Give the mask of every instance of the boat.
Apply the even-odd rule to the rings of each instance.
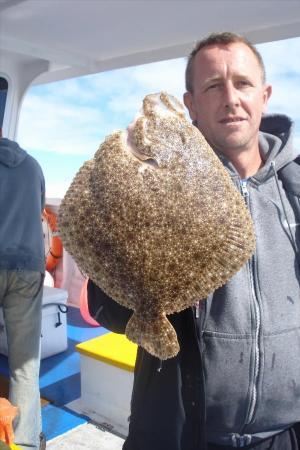
[[[300,36],[300,1],[276,1],[262,0],[258,2],[243,0],[190,1],[112,0],[1,0],[0,5],[0,115],[4,136],[15,140],[23,97],[31,85],[44,84],[60,80],[127,67],[186,56],[197,40],[211,32],[229,30],[243,34],[256,44]],[[56,296],[57,309],[45,308],[45,337],[48,331],[50,321],[54,320],[58,334],[50,336],[50,341],[59,342],[60,348],[48,350],[52,344],[44,344],[45,352],[42,360],[40,377],[43,425],[47,440],[47,448],[55,450],[64,448],[121,450],[126,432],[126,415],[129,410],[130,392],[134,362],[134,349],[124,341],[124,353],[113,356],[107,366],[106,348],[113,348],[113,339],[103,327],[96,327],[80,314],[80,300],[85,279],[70,256],[65,251],[52,269],[55,279],[52,286],[45,287],[48,298]],[[0,357],[0,396],[7,395],[7,361],[4,348]],[[112,396],[110,385],[118,396],[125,390],[125,411]],[[59,205],[59,200],[47,198],[47,207],[56,215]],[[99,399],[108,396],[114,408],[107,412]],[[94,388],[98,384],[104,385],[104,394]],[[101,355],[97,354],[100,343],[103,350]],[[117,379],[124,383],[125,388],[118,384]],[[95,374],[89,379],[88,373]]]

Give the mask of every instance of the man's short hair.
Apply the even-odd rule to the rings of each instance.
[[[197,42],[190,54],[188,58],[185,74],[186,88],[187,91],[192,92],[193,90],[193,65],[196,54],[202,49],[210,46],[217,45],[227,45],[235,43],[242,43],[249,47],[255,56],[258,62],[262,72],[262,79],[265,84],[266,79],[266,75],[264,63],[262,57],[254,45],[243,36],[230,32],[222,32],[220,33],[213,33],[209,35],[203,39]]]

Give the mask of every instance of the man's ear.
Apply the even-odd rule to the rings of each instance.
[[[189,112],[190,117],[192,121],[196,121],[197,117],[196,112],[194,108],[194,104],[193,97],[192,93],[188,91],[184,93],[183,98],[184,103]]]
[[[272,86],[266,84],[264,87],[263,96],[263,100],[264,104],[263,113],[265,113],[267,109],[267,105],[272,93]]]

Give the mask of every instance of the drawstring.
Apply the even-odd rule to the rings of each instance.
[[[280,199],[286,222],[288,227],[290,237],[292,245],[296,255],[297,255],[297,249],[296,244],[290,225],[287,214],[284,204],[282,196],[279,185],[279,182],[277,172],[275,168],[275,161],[271,161],[271,166],[273,170],[275,178],[276,184]]]
[[[158,362],[157,372],[161,372],[162,366],[162,361],[160,358]]]
[[[102,311],[104,307],[105,306],[101,305],[96,312],[93,317],[95,320],[100,322],[99,318],[100,314]]]

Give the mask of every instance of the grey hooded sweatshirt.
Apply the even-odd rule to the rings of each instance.
[[[45,268],[44,243],[41,216],[44,205],[45,197],[45,186],[44,177],[41,168],[35,159],[29,155],[14,142],[5,138],[0,138],[0,269],[15,270],[32,270],[44,273]]]
[[[300,155],[293,149],[291,132],[292,123],[286,116],[276,115],[263,117],[260,135],[260,148],[265,164],[255,175],[242,183],[234,167],[224,156],[219,155],[233,181],[244,197],[254,221],[256,237],[256,250],[253,256],[227,284],[218,290],[207,300],[202,329],[206,386],[207,418],[208,441],[240,448],[257,440],[274,434],[300,421],[300,267],[297,258],[300,248],[300,216],[296,217],[280,180],[276,181],[275,172]],[[292,244],[287,224],[287,218],[297,247]],[[299,202],[299,196],[294,201]]]

